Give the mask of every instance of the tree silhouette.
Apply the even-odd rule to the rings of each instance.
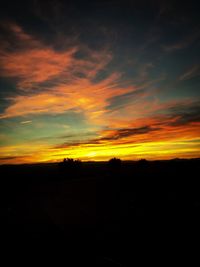
[[[115,158],[111,158],[108,162],[108,164],[111,168],[115,169],[119,169],[117,168],[121,167],[121,159],[117,158],[113,157]]]
[[[76,169],[80,168],[80,167],[82,163],[80,160],[75,160],[72,158],[64,158],[62,162],[59,163],[59,167],[60,166],[69,170],[72,169]]]

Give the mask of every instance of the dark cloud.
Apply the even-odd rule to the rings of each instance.
[[[77,141],[67,142],[60,144],[57,145],[52,148],[54,149],[68,148],[75,147],[81,145],[93,145],[100,144],[100,140],[96,139],[97,140],[93,139],[95,140],[81,141]]]
[[[98,133],[94,132],[83,132],[81,133],[74,133],[62,135],[60,135],[46,136],[38,138],[33,138],[32,141],[43,141],[58,140],[69,139],[69,140],[71,139],[72,140],[71,143],[77,143],[82,142],[79,140],[85,140],[85,139],[90,137],[93,136],[93,137]]]
[[[117,140],[126,137],[137,135],[146,134],[150,132],[159,130],[159,128],[152,128],[149,126],[143,126],[145,127],[133,128],[126,128],[118,129],[112,136],[104,137],[100,139],[98,139],[102,141],[107,140]]]
[[[0,157],[0,161],[8,161],[6,160],[10,161],[8,160],[18,159],[22,159],[26,157],[22,156],[9,156],[7,157]]]
[[[195,102],[195,103],[189,105],[175,106],[170,108],[169,111],[171,114],[171,118],[175,118],[177,119],[173,122],[169,124],[172,126],[182,126],[195,122],[200,122],[200,104],[199,102]]]
[[[143,126],[145,127],[133,128],[126,128],[118,129],[113,133],[110,136],[109,133],[109,129],[108,132],[108,136],[103,137],[86,141],[74,142],[74,141],[70,143],[71,142],[65,142],[67,143],[60,144],[55,147],[53,147],[57,149],[70,147],[82,145],[94,145],[103,143],[105,141],[112,141],[119,140],[122,138],[132,136],[146,134],[155,131],[159,130],[161,128],[153,128],[149,126]]]
[[[145,89],[141,89],[139,90],[135,90],[131,92],[127,93],[112,97],[111,98],[107,100],[109,104],[108,105],[106,108],[108,109],[106,110],[115,110],[121,108],[134,101],[137,101],[141,96],[145,94]]]
[[[96,132],[81,132],[83,133],[73,134],[63,135],[58,138],[62,139],[68,138],[83,137],[87,137],[96,135]]]

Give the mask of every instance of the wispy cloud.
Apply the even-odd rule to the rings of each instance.
[[[9,24],[8,30],[16,37],[16,49],[9,49],[9,44],[5,47],[1,47],[0,60],[0,72],[1,76],[15,78],[17,81],[17,85],[18,89],[28,90],[37,88],[42,83],[49,81],[52,81],[57,78],[61,79],[61,81],[73,82],[74,79],[78,79],[79,77],[94,78],[97,73],[111,60],[111,54],[107,51],[100,51],[96,52],[83,45],[78,44],[73,46],[67,47],[61,51],[57,51],[50,45],[48,46],[25,32],[22,28],[15,24]],[[78,53],[83,55],[78,57],[77,58]]]
[[[36,87],[35,86],[39,83],[49,80],[59,75],[63,72],[67,70],[72,63],[73,59],[73,54],[77,51],[76,47],[65,50],[67,51],[59,52],[55,51],[51,46],[46,46],[41,42],[30,35],[24,32],[23,29],[16,24],[8,23],[8,32],[15,36],[16,42],[16,49],[13,50],[13,45],[11,45],[12,51],[9,46],[1,48],[0,59],[0,72],[1,76],[9,77],[17,79],[17,88],[25,90]]]
[[[106,136],[104,136],[99,139],[99,141],[112,141],[121,139],[129,137],[142,135],[147,134],[151,132],[159,130],[159,128],[155,128],[150,126],[141,126],[143,127],[133,128],[125,128],[114,130],[108,130],[101,133]]]
[[[174,106],[170,107],[168,111],[172,119],[173,117],[175,121],[171,122],[172,127],[173,126],[183,126],[187,125],[191,123],[196,123],[200,124],[200,102],[196,101],[195,102],[184,105]]]
[[[28,124],[32,122],[31,120],[25,120],[27,121],[22,121],[19,123],[24,124]]]
[[[104,79],[97,82],[94,79],[100,72],[112,59],[111,53],[107,50],[97,51],[92,50],[87,47],[80,45],[66,49],[66,51],[59,52],[50,47],[46,46],[39,41],[27,34],[18,25],[12,24],[8,30],[15,34],[19,43],[23,40],[23,47],[14,51],[3,49],[0,54],[1,61],[0,66],[1,75],[17,79],[17,88],[23,92],[18,95],[9,98],[10,104],[1,115],[0,118],[5,118],[19,116],[23,116],[28,114],[51,113],[62,113],[70,109],[81,110],[86,112],[90,112],[90,118],[94,118],[98,117],[103,113],[108,103],[108,99],[114,96],[126,93],[134,89],[120,87],[119,79],[120,73],[112,73]]]
[[[72,60],[72,56],[76,49],[73,49],[64,53],[55,52],[50,48],[41,48],[37,48],[26,51],[20,52],[5,53],[0,56],[1,66],[1,75],[7,77],[12,77],[17,79],[18,88],[26,90],[32,88],[39,83],[46,81],[55,77],[60,74],[70,66]]]
[[[195,31],[195,32],[191,34],[186,36],[186,37],[181,40],[170,44],[164,45],[162,47],[165,52],[175,52],[173,51],[184,49],[188,47],[196,41],[200,36],[200,31]]]
[[[188,80],[194,77],[200,76],[200,66],[198,65],[194,65],[196,66],[193,66],[185,71],[179,78],[179,80],[184,81],[184,80]]]
[[[113,95],[119,95],[123,93],[131,90],[133,88],[120,88],[116,87],[118,75],[112,75],[106,79],[96,84],[87,79],[84,79],[76,81],[72,84],[62,84],[53,88],[53,90],[49,91],[43,93],[41,92],[34,94],[18,96],[14,96],[13,98],[10,98],[11,104],[4,112],[0,117],[3,118],[22,116],[29,114],[52,113],[50,114],[61,113],[73,109],[79,111],[81,110],[86,112],[90,112],[90,116],[97,117],[104,112],[107,105],[107,100]]]

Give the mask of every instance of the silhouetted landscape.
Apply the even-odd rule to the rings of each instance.
[[[77,251],[83,251],[84,257],[96,260],[96,266],[131,266],[137,257],[153,257],[152,251],[156,250],[156,254],[166,253],[171,256],[171,252],[176,250],[176,246],[180,246],[189,238],[196,235],[196,231],[199,227],[200,204],[199,181],[200,159],[185,160],[177,159],[165,161],[122,161],[118,159],[113,159],[108,162],[81,162],[68,159],[60,163],[56,163],[25,165],[0,165],[1,179],[1,220],[2,224],[1,231],[2,240],[8,243],[9,248],[19,246],[19,239],[25,247],[34,244],[38,250],[48,246],[53,250],[61,246],[67,257],[72,257],[74,263],[83,262]],[[76,251],[73,255],[68,251]],[[89,246],[91,250],[85,252]]]

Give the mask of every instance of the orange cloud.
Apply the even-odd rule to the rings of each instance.
[[[48,46],[30,35],[24,32],[22,28],[15,24],[8,23],[7,27],[16,40],[16,49],[11,51],[6,47],[1,47],[0,60],[0,75],[7,77],[12,77],[17,79],[17,88],[25,90],[32,88],[38,88],[38,85],[44,82],[58,78],[66,82],[72,81],[78,79],[78,74],[88,78],[89,79],[95,77],[99,70],[101,70],[111,59],[111,55],[106,51],[95,52],[84,46],[80,45],[67,48],[62,51],[56,51],[52,46]],[[81,50],[85,55],[84,59],[75,57],[75,53]]]
[[[72,60],[72,56],[76,49],[73,49],[64,53],[60,53],[56,52],[49,48],[44,48],[40,48],[32,49],[27,51],[19,52],[15,52],[4,54],[0,56],[1,66],[1,75],[9,77],[14,77],[18,79],[18,87],[20,88],[27,89],[34,86],[36,83],[40,83],[53,78],[62,73],[65,69],[71,65]]]
[[[0,59],[0,74],[3,76],[16,78],[18,88],[24,89],[28,89],[34,87],[38,83],[44,82],[57,76],[69,67],[72,63],[73,59],[73,55],[77,50],[75,47],[63,52],[57,52],[51,47],[46,46],[41,42],[30,35],[24,32],[22,28],[15,24],[7,23],[7,27],[16,40],[16,49],[9,51],[8,47],[1,48]]]
[[[29,114],[54,113],[62,113],[70,109],[80,110],[84,112],[88,115],[88,118],[97,118],[102,116],[106,111],[105,109],[107,105],[107,99],[114,95],[119,95],[133,90],[133,87],[127,88],[120,88],[116,87],[119,75],[115,74],[109,77],[101,82],[95,84],[88,79],[83,79],[75,81],[73,84],[62,84],[55,87],[50,91],[42,93],[38,93],[30,95],[16,96],[11,99],[12,103],[4,112],[0,117],[1,118],[6,118],[10,117],[23,116]]]
[[[128,92],[133,88],[128,88],[124,89],[119,87],[118,80],[120,75],[115,73],[100,82],[94,82],[93,80],[96,76],[110,61],[112,57],[108,51],[104,50],[98,52],[90,49],[84,46],[77,46],[61,52],[56,51],[51,47],[46,46],[38,40],[24,32],[22,28],[14,24],[8,24],[10,32],[15,35],[19,46],[17,50],[10,52],[6,49],[3,49],[0,54],[0,71],[2,76],[17,78],[17,88],[25,90],[25,94],[16,95],[9,99],[11,103],[0,117],[3,118],[22,116],[29,114],[50,113],[61,113],[70,109],[74,109],[84,111],[91,118],[98,118],[105,112],[105,108],[107,104],[107,99],[113,96]],[[76,52],[82,52],[83,56],[76,56]],[[39,89],[33,91],[29,89]]]

